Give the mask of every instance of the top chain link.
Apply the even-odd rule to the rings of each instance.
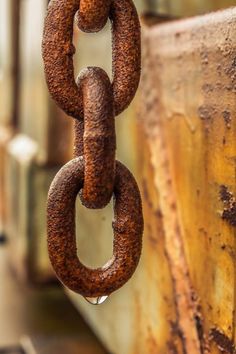
[[[51,95],[62,109],[69,115],[77,119],[83,119],[83,100],[81,92],[76,84],[74,76],[73,57],[75,53],[75,48],[72,42],[73,38],[73,32],[74,18],[78,10],[78,23],[80,28],[87,31],[91,31],[98,27],[97,22],[102,27],[105,21],[109,1],[92,1],[97,4],[101,2],[103,11],[98,11],[97,15],[93,15],[89,16],[85,9],[89,10],[90,6],[84,6],[90,1],[70,0],[61,0],[59,4],[57,0],[51,0],[49,5],[45,23],[42,49],[47,83]],[[137,89],[139,83],[141,62],[140,35],[140,26],[138,16],[135,8],[131,0],[113,0],[110,5],[109,12],[109,16],[112,26],[112,65],[113,79],[112,83],[115,115],[119,114],[129,105],[133,98]],[[95,26],[91,26],[91,21],[96,17]],[[80,11],[80,3],[83,7]],[[86,17],[85,24],[82,22]]]

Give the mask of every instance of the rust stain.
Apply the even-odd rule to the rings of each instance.
[[[200,350],[201,354],[205,354],[209,352],[209,344],[204,332],[203,320],[202,311],[201,307],[200,300],[194,290],[192,290],[192,299],[195,304],[196,310],[194,314],[195,325],[197,330],[199,341],[200,346]]]
[[[236,225],[236,202],[235,198],[231,192],[229,190],[227,186],[223,185],[221,185],[219,195],[220,193],[220,198],[224,205],[224,208],[222,214],[222,219],[227,221],[230,225],[235,227]]]
[[[176,322],[170,321],[171,332],[173,337],[173,339],[178,338],[181,340],[182,346],[182,347],[184,354],[186,353],[185,340],[183,332],[179,325],[179,318],[175,321]],[[174,344],[174,339],[172,343]]]
[[[236,348],[232,340],[225,335],[222,331],[216,328],[212,328],[210,332],[210,334],[209,339],[214,341],[217,344],[218,348],[228,354],[236,354]]]
[[[201,106],[198,109],[198,114],[199,118],[203,120],[204,121],[208,121],[212,119],[215,112],[215,109],[211,106],[206,104]]]
[[[156,188],[159,192],[159,200],[161,212],[163,216],[163,223],[165,242],[165,253],[169,265],[174,291],[174,299],[176,303],[176,322],[172,325],[172,329],[175,333],[172,341],[168,344],[173,353],[178,352],[196,354],[201,354],[201,347],[195,317],[197,313],[196,303],[192,297],[192,288],[184,252],[181,231],[180,221],[178,215],[178,208],[176,202],[176,197],[175,190],[171,176],[167,143],[161,119],[161,113],[162,109],[159,99],[159,92],[154,75],[149,74],[153,72],[153,68],[158,66],[158,62],[155,54],[151,53],[150,43],[148,37],[144,38],[146,41],[146,51],[143,56],[145,65],[143,69],[141,99],[146,103],[141,106],[142,113],[138,116],[145,132],[149,146],[154,173],[154,180]],[[212,115],[208,112],[206,114],[204,109],[200,110],[200,114],[208,118]],[[177,336],[181,342],[181,349],[175,344],[174,339]],[[155,62],[151,62],[154,58]]]
[[[178,350],[175,343],[173,341],[169,341],[167,344],[168,349],[168,353],[171,354],[179,354]]]
[[[228,166],[224,177],[230,179],[230,173],[233,173],[233,165],[225,161],[225,157],[233,155],[232,134],[227,130],[234,126],[234,100],[236,73],[235,47],[234,42],[228,43],[226,36],[234,37],[236,9],[232,9],[203,18],[183,21],[170,26],[164,25],[151,29],[147,29],[144,35],[145,46],[143,74],[140,122],[146,134],[151,153],[150,159],[153,163],[155,186],[160,195],[160,204],[163,220],[166,255],[171,271],[178,317],[176,323],[175,336],[180,337],[184,347],[183,351],[177,346],[173,336],[168,344],[170,353],[201,353],[220,352],[235,353],[234,343],[221,333],[213,332],[219,349],[214,342],[209,347],[209,324],[216,320],[226,323],[232,323],[231,315],[232,299],[228,294],[228,289],[222,288],[216,300],[213,292],[202,286],[202,277],[211,281],[215,274],[217,259],[209,259],[209,250],[213,255],[217,252],[227,251],[233,254],[226,244],[226,238],[233,238],[233,233],[219,235],[217,244],[213,241],[221,223],[216,213],[205,222],[201,207],[197,212],[197,216],[192,219],[191,212],[195,212],[194,207],[196,200],[191,194],[194,190],[190,188],[185,192],[185,185],[207,186],[208,177],[222,177],[222,172],[218,169],[220,162]],[[236,197],[227,187],[222,186],[220,194],[224,207],[222,218],[233,226],[236,226]],[[171,114],[177,110],[197,122],[198,134],[193,138],[184,129],[180,119]],[[222,283],[233,277],[235,271],[230,267],[222,268],[223,275],[221,279]],[[204,305],[201,309],[195,296],[191,296],[191,283],[201,294]],[[194,228],[196,223],[198,229],[202,226],[204,240],[195,238]],[[208,163],[212,151],[217,154],[217,166]],[[224,315],[218,310],[225,304],[230,305]],[[208,137],[206,142],[205,128],[212,128]],[[187,260],[190,262],[192,280],[189,275]],[[219,152],[223,145],[227,144],[227,151]],[[218,34],[213,45],[212,38],[213,32]],[[183,245],[183,241],[187,251],[186,261]],[[191,204],[190,212],[186,211],[188,203]],[[205,260],[209,266],[209,270],[204,268]],[[215,287],[209,281],[209,289]],[[220,47],[227,57],[223,58]],[[186,96],[186,92],[189,92],[190,102]],[[176,204],[176,190],[179,195]],[[203,172],[199,171],[199,162],[201,166]],[[172,90],[179,85],[178,91]],[[220,261],[224,264],[225,256]],[[204,262],[200,262],[198,255]],[[210,313],[210,306],[214,309]],[[205,43],[205,48],[200,46]],[[185,78],[188,71],[189,77]],[[202,208],[207,208],[206,203]],[[213,195],[209,194],[209,200]],[[184,34],[180,34],[181,29]]]
[[[236,77],[236,58],[232,59],[231,63],[227,68],[226,66],[225,72],[226,74],[230,79],[232,83],[235,83]]]
[[[148,209],[147,216],[150,213],[154,214],[154,215],[157,219],[161,220],[163,216],[161,211],[160,208],[155,208],[155,206],[153,202],[153,198],[152,198],[148,189],[148,182],[146,178],[143,178],[141,182],[142,188],[142,194],[143,200]],[[146,232],[147,239],[150,243],[150,245],[156,249],[156,248],[158,244],[158,240],[157,235],[153,235],[153,232],[150,221],[147,221],[146,226],[147,234]]]
[[[146,347],[148,351],[146,352],[151,353],[157,353],[159,352],[159,348],[156,340],[152,332],[152,330],[149,325],[147,329],[148,332],[148,335],[146,341]]]
[[[195,326],[195,317],[196,305],[191,296],[191,288],[188,269],[186,263],[183,251],[183,247],[180,235],[180,227],[177,219],[177,206],[173,196],[174,196],[173,187],[168,177],[169,175],[169,168],[164,151],[163,138],[159,134],[157,140],[161,142],[162,146],[160,147],[161,155],[164,155],[165,161],[161,159],[160,164],[157,168],[159,171],[156,181],[158,184],[162,194],[162,197],[160,198],[161,208],[163,215],[163,222],[165,233],[165,239],[166,254],[169,264],[172,277],[173,285],[175,292],[175,297],[177,312],[177,320],[175,330],[182,342],[182,347],[183,353],[201,353],[199,340],[197,330]],[[155,150],[157,150],[157,144],[155,144]],[[192,328],[191,333],[188,329]],[[163,169],[162,173],[160,174],[161,169]]]
[[[234,262],[235,260],[236,255],[235,248],[225,244],[222,244],[221,247],[222,251],[226,251],[232,259]]]
[[[143,179],[141,183],[142,183],[142,190],[144,199],[150,209],[153,209],[153,205],[151,197],[148,191],[147,184],[147,183],[146,179]]]
[[[227,128],[229,129],[231,126],[231,119],[232,121],[231,117],[231,113],[227,110],[226,110],[222,112],[222,115],[225,122]]]

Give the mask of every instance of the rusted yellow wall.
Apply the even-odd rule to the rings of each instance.
[[[126,123],[122,122],[118,133],[124,145],[119,155],[135,173],[142,191],[145,222],[143,252],[140,265],[132,280],[97,309],[92,307],[77,295],[70,293],[72,299],[111,352],[119,354],[154,354],[235,353],[234,343],[235,321],[234,315],[235,301],[235,192],[235,134],[236,130],[235,67],[236,9],[224,13],[147,28],[143,32],[143,76],[139,94],[136,100],[138,123],[135,129],[133,108],[126,112]],[[91,212],[78,210],[78,237],[79,253],[84,255],[84,261],[88,264],[93,254],[93,262],[100,264],[109,257],[111,250],[110,234],[99,226],[103,223],[110,223],[111,213],[99,215],[93,228],[81,215]],[[137,159],[131,158],[128,146],[137,152]],[[86,238],[90,238],[91,249],[86,246]]]
[[[234,353],[235,317],[234,313],[235,303],[235,174],[235,138],[236,120],[235,85],[236,81],[235,68],[235,55],[236,9],[224,12],[148,29],[145,33],[144,46],[146,50],[144,58],[144,71],[142,89],[144,103],[140,106],[145,107],[140,122],[141,126],[146,128],[146,142],[152,151],[150,161],[156,173],[156,183],[163,206],[163,223],[167,226],[165,230],[166,249],[175,286],[176,304],[179,315],[178,324],[185,337],[186,353],[201,352],[219,353],[221,348],[226,353]],[[187,317],[194,318],[197,332],[198,348],[190,349],[188,341],[195,336],[186,323]],[[178,300],[185,295],[189,299],[192,312],[183,306],[187,303]],[[182,253],[176,254],[176,240],[182,244]],[[169,170],[169,185],[162,183]],[[184,261],[181,273],[176,273],[179,264]],[[179,292],[178,288],[183,282],[187,286]],[[176,228],[170,221],[176,215]],[[166,163],[162,165],[163,155],[166,155]],[[160,170],[167,171],[162,175]]]

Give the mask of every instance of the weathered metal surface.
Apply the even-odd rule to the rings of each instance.
[[[163,25],[150,30],[146,38],[147,55],[145,60],[147,69],[152,71],[152,78],[145,71],[144,78],[144,97],[151,91],[146,108],[146,119],[139,122],[145,127],[149,146],[152,150],[152,161],[160,157],[157,153],[157,142],[161,135],[165,144],[173,191],[169,186],[167,197],[175,195],[175,210],[168,213],[168,219],[176,213],[179,225],[178,230],[170,226],[166,231],[166,249],[169,257],[175,289],[176,305],[180,314],[179,325],[185,339],[186,352],[194,352],[188,348],[188,340],[194,337],[193,326],[188,326],[187,321],[191,319],[195,321],[199,352],[219,353],[222,349],[227,353],[233,352],[234,324],[234,274],[235,260],[233,254],[228,251],[234,249],[234,231],[233,227],[234,211],[235,167],[233,157],[235,153],[235,147],[233,143],[235,119],[234,66],[235,51],[234,38],[236,30],[236,9],[225,11],[168,25]],[[179,233],[182,249],[182,258],[178,255],[168,242],[168,235],[171,229],[176,233],[171,237],[172,243]],[[190,306],[185,309],[179,300],[186,294],[190,300]],[[179,294],[178,286],[185,281],[186,289]],[[164,193],[160,181],[163,179],[157,178],[161,197]],[[182,274],[175,271],[183,260]],[[177,264],[173,263],[177,254]]]
[[[108,302],[95,310],[82,302],[74,294],[69,294],[112,353],[132,354],[155,353],[205,353],[235,353],[235,251],[234,219],[235,205],[235,133],[236,129],[235,64],[236,9],[225,11],[191,19],[144,28],[143,39],[144,55],[137,138],[138,156],[138,173],[144,205],[144,216],[146,220],[142,259],[139,271],[124,289],[110,298]],[[98,243],[94,237],[92,246],[96,249]],[[83,225],[87,230],[93,226]]]
[[[81,193],[81,198],[82,202],[86,207],[93,208],[101,208],[106,206],[112,197],[115,177],[115,155],[116,143],[114,113],[112,89],[110,81],[105,71],[99,68],[94,67],[85,69],[80,73],[78,84],[81,88],[84,105],[84,125],[77,121],[75,129],[78,135],[75,139],[75,156],[81,156],[81,144],[83,145],[84,165],[84,184]],[[78,142],[78,149],[76,145]]]
[[[50,93],[56,101],[69,115],[80,120],[84,119],[84,123],[78,122],[75,127],[76,136],[75,143],[75,155],[83,155],[71,161],[62,168],[53,181],[49,191],[47,208],[48,242],[49,256],[55,272],[64,285],[87,298],[99,298],[106,297],[126,283],[135,271],[140,257],[142,245],[143,221],[141,200],[138,187],[132,174],[120,163],[115,161],[115,129],[114,116],[126,108],[136,91],[140,76],[140,62],[141,58],[140,43],[140,29],[138,16],[132,0],[124,0],[110,3],[109,16],[112,23],[113,36],[112,61],[114,79],[112,86],[107,74],[100,68],[88,68],[81,73],[75,90],[74,70],[72,57],[75,51],[72,41],[74,16],[79,9],[80,1],[60,2],[56,0],[52,0],[49,5],[45,22],[42,47],[46,78]],[[92,269],[84,266],[80,261],[77,255],[75,232],[75,205],[77,194],[81,191],[81,202],[88,208],[95,209],[105,207],[109,202],[113,193],[115,201],[114,206],[115,220],[113,224],[114,233],[113,256],[103,267]],[[103,11],[107,12],[105,2]],[[57,72],[55,77],[55,67]]]
[[[80,0],[79,6],[79,10],[77,16],[77,23],[80,29],[84,31],[85,32],[97,32],[102,29],[105,25],[108,19],[111,2],[111,0]]]
[[[66,0],[60,1],[56,0],[52,0],[49,5],[45,23],[43,45],[42,44],[46,78],[50,93],[57,103],[67,114],[79,119],[83,118],[83,102],[81,93],[76,85],[74,77],[73,56],[75,53],[75,48],[72,42],[74,17],[79,7],[79,1]],[[135,8],[131,0],[112,1],[109,14],[112,25],[112,33],[113,37],[112,42],[113,49],[112,54],[113,76],[113,85],[114,108],[116,115],[122,112],[129,104],[134,96],[138,86],[140,75],[140,28],[138,16]]]
[[[77,257],[77,251],[75,233],[75,205],[76,197],[83,185],[84,169],[83,157],[79,157],[71,161],[62,168],[56,176],[50,188],[48,200],[47,212],[48,228],[48,247],[50,259],[54,269],[60,280],[70,289],[86,297],[92,297],[107,296],[119,288],[130,279],[136,268],[139,260],[142,246],[142,240],[143,224],[141,200],[138,188],[134,179],[130,172],[120,163],[116,161],[116,175],[114,187],[114,195],[115,199],[114,212],[115,219],[113,223],[114,235],[113,256],[103,267],[95,269],[91,269],[84,266]]]

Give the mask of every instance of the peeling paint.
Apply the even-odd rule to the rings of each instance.
[[[219,195],[220,193],[220,198],[224,205],[224,208],[222,214],[222,219],[227,221],[230,225],[235,227],[236,225],[236,202],[235,198],[231,192],[229,190],[227,186],[223,185],[221,185]]]
[[[218,348],[228,354],[236,354],[236,348],[232,340],[225,335],[222,331],[216,328],[212,328],[210,334],[210,340],[212,340],[217,344]]]

